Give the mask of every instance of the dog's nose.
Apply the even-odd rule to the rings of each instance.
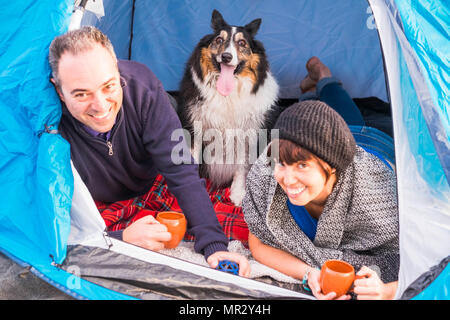
[[[233,58],[232,54],[228,52],[223,52],[221,58],[222,56],[222,62],[227,63],[231,62],[232,58]]]

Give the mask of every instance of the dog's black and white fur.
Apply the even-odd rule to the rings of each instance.
[[[253,38],[261,25],[261,19],[257,19],[244,26],[231,26],[227,24],[220,13],[214,9],[212,15],[211,25],[215,33],[204,36],[197,45],[187,63],[184,75],[181,84],[178,105],[179,114],[183,127],[189,130],[191,134],[191,149],[193,156],[200,164],[200,174],[210,180],[214,187],[225,187],[231,184],[230,197],[235,205],[240,205],[245,193],[245,180],[249,168],[248,155],[250,142],[241,135],[235,136],[226,133],[231,129],[240,129],[247,133],[249,129],[256,131],[264,127],[267,114],[275,104],[278,96],[279,86],[269,70],[269,66],[263,45]],[[203,151],[214,142],[208,141],[204,135],[208,129],[214,129],[221,133],[224,153],[230,145],[235,151],[234,156],[240,156],[236,147],[238,139],[244,139],[245,149],[245,160],[243,164],[241,159],[235,159],[231,162],[223,158],[227,155],[212,152],[214,160],[202,161]],[[194,143],[196,138],[202,141],[201,150]],[[229,74],[224,75],[227,69]]]

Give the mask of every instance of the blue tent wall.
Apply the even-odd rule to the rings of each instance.
[[[56,266],[65,260],[67,241],[70,229],[70,209],[72,204],[73,178],[70,162],[70,153],[69,144],[59,135],[45,132],[45,128],[57,129],[61,114],[61,105],[53,86],[49,81],[48,49],[52,39],[67,30],[73,7],[73,1],[39,0],[41,1],[12,1],[2,4],[0,19],[2,26],[0,30],[0,183],[0,251],[24,267],[30,267],[31,272],[67,294],[79,299],[135,299],[126,295],[106,289],[69,273]]]
[[[433,261],[436,263],[447,256],[450,251],[450,129],[450,4],[446,1],[417,0],[413,4],[403,1],[395,0],[402,29],[408,44],[402,44],[402,52],[399,56],[399,61],[402,104],[402,121],[407,131],[407,141],[401,141],[405,144],[409,143],[412,159],[396,162],[401,166],[415,167],[420,177],[427,184],[429,197],[426,202],[415,203],[419,197],[411,192],[407,205],[414,210],[405,210],[405,203],[400,208],[400,231],[401,261],[413,261],[420,266]],[[414,299],[449,299],[450,283],[450,270],[448,265],[433,283]],[[399,166],[398,176],[400,180],[404,168]],[[417,188],[420,182],[417,178],[412,181]],[[405,177],[403,183],[409,178]]]
[[[423,170],[424,176],[431,180],[431,187],[442,189],[439,185],[444,184],[447,188],[450,183],[450,83],[450,6],[448,2],[441,1],[432,3],[428,1],[421,0],[415,2],[414,6],[409,6],[405,1],[396,1],[397,6],[402,20],[405,34],[419,62],[420,70],[424,78],[432,100],[432,104],[422,104],[421,112],[428,128],[429,136],[426,141],[418,141],[420,145],[432,150],[424,150],[420,152],[421,156],[431,158],[427,162],[430,167]],[[415,134],[411,131],[411,139],[415,139]],[[411,130],[417,130],[412,125]]]
[[[387,101],[386,86],[379,40],[369,5],[366,1],[342,0],[338,1],[322,0],[293,0],[289,1],[265,0],[258,1],[248,0],[233,2],[226,0],[211,1],[207,0],[187,1],[147,0],[125,1],[104,0],[105,17],[98,20],[90,12],[82,23],[95,25],[110,37],[119,58],[136,60],[147,65],[161,80],[166,90],[177,91],[187,61],[194,47],[203,36],[212,32],[210,25],[212,9],[218,9],[230,25],[244,25],[257,18],[262,18],[262,24],[256,36],[265,46],[272,71],[280,85],[280,98],[298,98],[300,93],[299,84],[306,74],[305,63],[311,56],[316,55],[333,68],[332,72],[343,81],[345,87],[353,97],[375,96]],[[133,25],[131,49],[129,29]],[[130,16],[134,6],[133,21]]]
[[[61,106],[54,89],[48,79],[50,72],[47,58],[49,45],[54,36],[64,32],[67,28],[72,9],[71,1],[39,0],[41,1],[11,1],[3,3],[0,12],[0,71],[0,173],[0,248],[25,261],[35,261],[48,262],[53,260],[58,263],[64,260],[66,249],[66,243],[70,228],[70,210],[73,184],[68,143],[58,135],[45,133],[45,125],[56,130],[61,114]]]

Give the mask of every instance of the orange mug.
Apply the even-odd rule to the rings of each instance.
[[[337,298],[347,293],[352,287],[354,280],[364,278],[363,276],[356,276],[355,271],[352,265],[344,261],[338,260],[327,260],[322,266],[320,276],[320,285],[323,293],[327,294],[331,292],[335,292]]]
[[[187,222],[183,213],[172,211],[159,212],[156,218],[157,221],[163,224],[167,227],[169,233],[171,233],[171,240],[164,242],[164,247],[168,249],[175,248],[184,237],[186,230]]]

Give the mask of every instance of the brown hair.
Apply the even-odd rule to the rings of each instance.
[[[52,77],[54,78],[55,84],[58,88],[60,86],[60,82],[58,70],[60,58],[66,51],[75,55],[79,53],[93,48],[95,44],[101,45],[103,47],[108,50],[115,61],[117,60],[112,44],[106,35],[96,28],[91,26],[86,26],[69,32],[68,32],[55,38],[51,43],[49,50],[49,63],[52,70]]]
[[[330,179],[329,178],[336,169],[333,169],[328,163],[317,156],[308,150],[289,140],[283,139],[278,139],[278,145],[279,149],[278,152],[278,156],[276,153],[272,154],[272,149],[273,144],[270,145],[267,152],[268,157],[273,161],[275,161],[290,165],[294,164],[301,161],[306,161],[313,160],[317,161],[324,172],[327,180]]]

